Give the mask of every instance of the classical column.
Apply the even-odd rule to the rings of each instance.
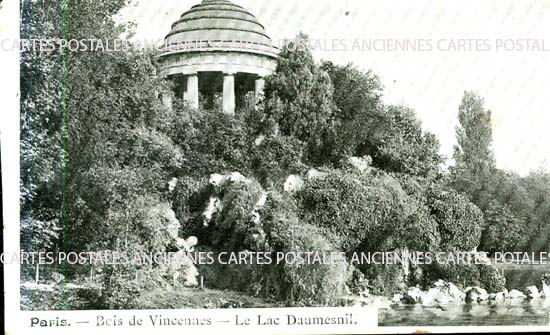
[[[231,115],[235,113],[235,88],[234,73],[224,73],[223,90],[223,112],[227,114],[231,114]]]
[[[263,95],[265,83],[265,81],[263,77],[261,77],[255,80],[255,103],[257,104],[260,100]]]
[[[198,74],[191,74],[187,76],[187,89],[186,94],[184,94],[185,99],[193,108],[197,109],[199,106],[199,91],[198,78]]]

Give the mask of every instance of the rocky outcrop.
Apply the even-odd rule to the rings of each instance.
[[[480,302],[489,299],[489,295],[486,290],[480,287],[476,286],[474,287],[468,287],[465,291],[465,298],[466,302]]]
[[[328,174],[329,173],[319,171],[319,170],[312,168],[307,173],[306,177],[308,180],[312,180],[326,177]]]
[[[517,290],[511,290],[508,295],[508,298],[511,299],[522,299],[526,297],[525,294]]]
[[[547,274],[542,275],[541,279],[542,285],[541,295],[545,298],[548,299],[550,299],[550,273],[545,273]]]
[[[403,298],[404,303],[414,304],[421,303],[422,301],[422,296],[423,294],[421,290],[417,287],[410,287],[407,292]]]
[[[365,156],[363,157],[350,157],[348,160],[348,164],[349,162],[350,166],[358,170],[362,173],[369,170],[370,166],[372,163],[372,158],[369,156]]]
[[[449,303],[454,302],[462,302],[465,297],[465,293],[461,291],[461,290],[452,283],[449,283],[442,280],[437,281],[439,282],[434,283],[434,287],[430,288],[426,293],[422,295],[422,304],[425,306],[435,306]]]
[[[451,298],[451,300],[455,301],[458,300],[464,300],[465,296],[465,293],[460,290],[457,286],[452,283],[439,280],[441,281],[436,282],[435,286],[443,288]]]
[[[389,301],[395,304],[401,303],[406,304],[419,304],[430,307],[439,306],[443,309],[445,304],[459,304],[465,302],[476,302],[491,301],[491,304],[498,303],[503,303],[509,300],[516,300],[521,303],[521,299],[530,299],[545,298],[550,302],[550,285],[543,281],[540,292],[536,286],[530,286],[525,288],[523,292],[516,290],[509,291],[505,289],[501,292],[489,294],[486,290],[478,286],[470,287],[463,291],[452,283],[439,280],[432,285],[427,291],[423,291],[418,287],[410,287],[404,295],[396,294]]]
[[[285,192],[290,193],[294,193],[302,189],[304,185],[304,181],[300,176],[296,175],[290,175],[286,180],[283,187]]]
[[[179,283],[189,287],[198,285],[198,281],[197,279],[199,275],[197,268],[188,254],[193,251],[198,242],[197,238],[193,236],[186,239],[179,239],[178,241],[181,248],[170,260],[166,265],[165,271],[172,276],[172,283],[175,287]]]
[[[540,294],[537,287],[535,286],[528,286],[530,287],[526,287],[524,291],[525,296],[529,299],[536,299],[540,297]]]
[[[403,299],[403,295],[401,294],[394,294],[393,298],[391,299],[392,303],[396,304],[402,301]]]
[[[376,307],[379,309],[389,309],[394,304],[389,298],[382,296],[376,296],[372,295],[364,297],[352,296],[347,296],[343,298],[344,301],[347,306],[355,307],[359,307],[372,306]]]
[[[550,286],[548,285],[543,281],[542,286],[542,296],[547,299],[550,299]]]
[[[233,172],[228,174],[223,175],[219,174],[214,174],[210,175],[209,181],[209,185],[210,184],[216,187],[221,187],[225,184],[229,182],[234,183],[249,183],[252,181],[241,174],[241,173],[237,172]]]
[[[198,244],[198,240],[196,236],[191,236],[186,239],[181,238],[177,238],[176,244],[179,250],[184,250],[187,252],[194,252],[194,247]]]
[[[504,291],[496,293],[493,293],[489,294],[489,300],[498,302],[500,301],[504,301],[507,297],[508,299],[508,291],[505,289]]]
[[[220,199],[216,197],[211,197],[206,208],[202,214],[203,220],[203,226],[208,227],[214,215],[215,214],[223,209],[223,207],[222,203]]]

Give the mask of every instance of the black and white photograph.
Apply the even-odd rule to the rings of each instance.
[[[2,184],[4,238],[2,263],[5,285],[6,334],[171,333],[299,334],[526,331],[550,329],[550,0],[502,1],[242,0],[8,0],[0,3],[0,43],[2,55]]]

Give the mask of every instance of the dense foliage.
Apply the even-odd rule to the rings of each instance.
[[[382,103],[383,89],[377,76],[350,65],[318,64],[308,48],[284,48],[280,53],[276,72],[266,79],[265,98],[257,105],[243,102],[235,117],[220,113],[215,102],[193,110],[176,96],[171,108],[161,102],[163,96],[171,95],[172,84],[157,75],[154,54],[147,52],[57,52],[38,54],[28,51],[21,54],[21,241],[23,250],[76,251],[171,251],[178,239],[197,236],[201,249],[215,251],[272,251],[276,252],[315,251],[461,251],[544,250],[550,241],[550,175],[542,170],[525,177],[498,170],[492,152],[491,116],[478,95],[467,91],[459,108],[458,143],[450,172],[443,169],[437,138],[424,130],[412,109]],[[490,268],[429,266],[418,279],[398,267],[359,267],[351,270],[344,258],[332,265],[224,266],[204,271],[208,285],[264,295],[293,304],[326,304],[344,292],[349,276],[364,277],[383,293],[395,293],[411,283],[440,279],[450,280],[466,285],[484,285],[494,292],[502,288],[502,278]],[[113,39],[131,31],[128,26],[116,24],[113,18],[127,1],[47,2],[22,1],[22,38],[48,37]],[[138,308],[138,296],[152,287],[128,279],[140,277],[157,286],[167,285],[170,277],[161,269],[106,268],[102,274],[102,291],[93,304],[110,308]],[[295,190],[287,190],[288,176],[301,183]],[[54,18],[64,17],[62,25],[52,24]],[[303,34],[294,42],[306,45]],[[218,182],[210,180],[217,173]]]

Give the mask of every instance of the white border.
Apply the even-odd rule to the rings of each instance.
[[[2,177],[3,187],[2,191],[4,218],[4,248],[6,252],[18,252],[19,248],[19,174],[19,65],[19,53],[17,49],[9,52],[0,51],[1,80],[0,87],[0,122],[2,158]],[[7,334],[14,334],[19,325],[17,321],[20,315],[19,266],[15,264],[5,264],[4,269],[5,329]],[[19,1],[4,0],[0,12],[0,40],[8,39],[16,42],[19,38]]]
[[[19,252],[19,182],[20,178],[19,165],[19,52],[15,50],[11,52],[0,51],[0,63],[2,78],[0,86],[0,132],[2,148],[2,155],[4,222],[4,246],[6,252]],[[98,314],[107,316],[116,314],[120,316],[134,314],[160,313],[186,315],[210,315],[214,317],[221,317],[233,314],[248,314],[256,310],[200,310],[162,311],[87,311],[65,312],[20,312],[19,269],[18,264],[6,264],[4,268],[5,274],[5,324],[6,334],[30,334],[34,333],[47,334],[67,334],[71,333],[86,334],[104,333],[120,334],[123,329],[139,334],[151,334],[151,332],[169,334],[191,334],[194,329],[176,328],[153,328],[115,327],[110,329],[93,327],[36,329],[29,328],[29,321],[32,316],[51,317],[74,317],[94,319]],[[419,331],[450,333],[459,331],[472,332],[509,332],[532,331],[550,331],[550,325],[545,327],[507,326],[500,327],[372,327],[372,317],[378,315],[373,308],[365,308],[358,311],[364,318],[363,331],[375,331],[379,333],[411,333]],[[0,12],[0,39],[19,40],[19,0],[4,0]],[[200,333],[233,333],[237,334],[280,333],[287,331],[296,332],[296,329],[280,328],[261,328],[239,329],[228,326],[204,330]],[[335,328],[331,327],[320,328],[312,327],[304,332],[321,333],[334,333]],[[275,311],[263,310],[268,314],[278,314],[290,311],[288,308]],[[342,328],[342,333],[353,333],[353,329]],[[316,309],[311,308],[307,310],[313,313]]]

